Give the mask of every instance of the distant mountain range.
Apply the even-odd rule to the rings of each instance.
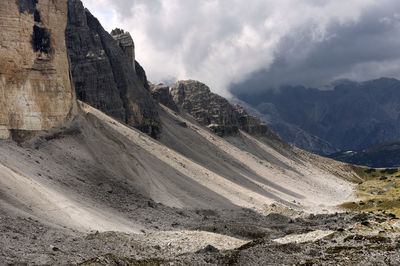
[[[400,138],[395,140],[387,141],[367,148],[362,150],[356,151],[348,151],[336,153],[329,156],[329,157],[339,161],[347,162],[353,164],[366,166],[373,167],[383,168],[388,167],[400,167]]]
[[[267,90],[257,94],[251,93],[235,93],[237,98],[254,108],[265,122],[286,141],[306,150],[319,154],[325,155],[343,151],[351,150],[355,151],[364,149],[370,146],[390,140],[400,138],[400,81],[392,78],[380,78],[380,79],[363,82],[343,81],[337,82],[331,90],[323,90],[312,88],[306,88],[302,86],[286,86],[277,91]]]

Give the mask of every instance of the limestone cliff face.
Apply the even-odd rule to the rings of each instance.
[[[0,0],[0,134],[0,138],[8,138],[10,130],[35,131],[48,129],[61,123],[74,115],[76,105],[74,89],[71,85],[69,66],[66,50],[64,33],[67,23],[67,0]]]
[[[241,107],[230,104],[225,98],[211,92],[209,88],[204,84],[200,82],[191,80],[179,81],[172,86],[169,90],[170,96],[177,107],[181,110],[190,114],[201,124],[208,127],[213,132],[220,136],[229,136],[238,134],[240,129],[251,134],[264,134],[269,132],[269,128],[258,119],[250,115]],[[167,99],[165,95],[160,99]]]
[[[128,50],[124,50],[128,36],[124,34],[124,42],[118,42],[107,32],[103,28],[97,19],[87,10],[83,6],[81,0],[68,0],[68,24],[66,32],[66,39],[68,54],[71,60],[71,71],[77,94],[77,98],[115,118],[144,132],[154,137],[158,136],[160,129],[160,125],[157,106],[151,96],[144,70],[134,59],[134,54],[131,50],[127,57]]]

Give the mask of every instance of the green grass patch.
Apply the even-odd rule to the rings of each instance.
[[[346,202],[340,206],[352,211],[379,212],[390,214],[400,217],[400,180],[398,177],[399,168],[376,169],[353,166],[354,171],[356,172],[363,181],[359,182],[355,189],[358,197],[362,198],[362,200],[357,202]]]
[[[388,169],[384,169],[379,172],[382,173],[386,173],[390,175],[392,175],[398,172],[399,170],[396,168],[386,168]]]

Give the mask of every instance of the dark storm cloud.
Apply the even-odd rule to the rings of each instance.
[[[143,7],[145,10],[142,11],[154,13],[160,10],[162,0],[146,0],[145,2],[141,0],[119,0],[115,1],[115,0],[110,5],[114,6],[122,19],[129,19],[135,15],[135,9],[139,6]]]
[[[230,84],[240,84],[232,90],[256,90],[274,87],[278,87],[283,84],[301,84],[320,87],[338,78],[367,79],[382,76],[398,76],[400,59],[398,49],[400,36],[399,31],[400,1],[396,0],[258,0],[243,1],[237,0],[83,0],[89,9],[94,8],[99,15],[107,19],[106,24],[121,27],[131,32],[136,44],[138,58],[147,71],[148,75],[153,82],[165,80],[190,78],[200,80],[210,85],[211,89],[228,97]],[[251,79],[254,86],[248,86]],[[110,19],[108,13],[114,14]]]
[[[264,69],[255,72],[242,82],[231,86],[231,91],[235,94],[245,90],[246,92],[277,88],[283,85],[303,85],[309,87],[322,87],[337,79],[346,78],[358,80],[366,80],[383,76],[400,77],[400,12],[400,1],[382,1],[380,4],[364,11],[356,22],[342,23],[336,20],[331,21],[326,28],[326,37],[320,41],[315,41],[312,37],[315,24],[307,24],[295,29],[280,40],[277,50],[274,54],[274,60],[272,64]]]

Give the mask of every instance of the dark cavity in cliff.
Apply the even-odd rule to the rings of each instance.
[[[38,2],[38,0],[16,0],[16,4],[17,4],[19,8],[19,12],[22,13],[26,12],[26,11],[31,14],[35,13],[36,9],[36,6]]]
[[[40,51],[42,53],[49,54],[51,51],[51,42],[50,35],[47,29],[34,25],[33,28],[33,33],[31,43],[34,51],[36,52]]]
[[[22,13],[27,12],[30,14],[34,14],[34,21],[37,22],[41,22],[40,12],[36,9],[36,6],[38,2],[38,0],[16,0],[16,2],[19,8],[19,12]]]

